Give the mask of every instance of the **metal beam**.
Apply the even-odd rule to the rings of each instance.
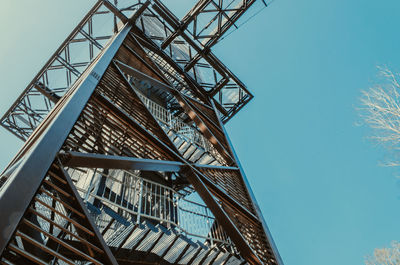
[[[178,36],[182,33],[193,20],[195,20],[196,16],[213,0],[201,0],[190,10],[188,14],[187,13],[181,21],[180,26],[175,32],[174,32],[162,43],[161,48],[164,49]]]
[[[60,97],[56,94],[53,92],[43,84],[41,83],[36,83],[32,85],[43,95],[55,104],[60,100]]]
[[[250,196],[251,202],[255,210],[255,215],[261,224],[267,239],[275,258],[278,265],[282,265],[284,264],[277,248],[268,227],[260,209],[256,199],[254,195],[245,173],[242,167],[238,157],[234,149],[229,137],[221,120],[217,114],[218,122],[223,131],[224,135],[230,151],[231,151],[235,160],[239,170],[239,174],[240,174],[243,180],[245,187],[247,191]],[[217,112],[216,106],[213,104],[214,111]]]
[[[222,201],[223,201],[228,204],[233,208],[237,210],[241,213],[241,215],[247,219],[255,224],[258,224],[259,222],[258,218],[252,213],[238,202],[230,196],[226,196],[226,193],[211,181],[208,178],[208,177],[203,174],[198,170],[195,167],[194,170],[196,173],[208,187],[214,195],[220,199]]]
[[[33,145],[30,151],[26,154],[18,168],[13,172],[8,180],[2,188],[0,192],[0,209],[3,211],[0,219],[0,227],[2,231],[0,238],[0,253],[2,253],[12,236],[16,228],[24,213],[51,165],[53,161],[79,116],[84,107],[120,46],[131,28],[128,24],[116,35],[111,43],[99,58],[95,64],[88,68],[77,83],[76,87],[72,88],[71,95],[66,99],[57,116],[54,120],[50,120],[47,128],[39,138]]]
[[[158,160],[131,157],[108,155],[89,153],[84,153],[71,151],[66,153],[62,152],[59,155],[63,161],[63,165],[70,167],[102,168],[107,169],[120,169],[131,170],[154,171],[175,172],[179,172],[187,163],[178,161]],[[235,167],[216,166],[199,164],[189,164],[197,168],[224,170],[239,170]]]
[[[179,172],[185,164],[181,162],[160,160],[156,160],[121,156],[116,156],[97,154],[89,153],[70,152],[66,153],[59,153],[64,160],[63,165],[70,167],[102,168],[107,169],[119,169],[132,170],[155,171],[175,172]]]
[[[200,130],[212,144],[214,144],[215,148],[217,149],[227,162],[228,164],[233,165],[235,162],[230,153],[229,152],[220,141],[214,134],[202,119],[196,112],[184,97],[179,93],[175,93],[176,98],[177,96],[178,101],[181,106],[185,111],[193,122],[198,126]]]
[[[87,208],[74,185],[68,173],[64,170],[63,165],[59,162],[60,171],[63,175],[65,179],[75,198],[74,201],[78,204],[80,209],[83,213],[85,216],[89,226],[94,233],[96,238],[105,252],[105,254],[111,264],[113,264],[117,265],[118,263],[115,258],[111,251],[104,240],[103,237],[100,232],[93,220]]]
[[[175,146],[170,140],[168,136],[163,129],[159,124],[159,123],[154,116],[146,106],[142,99],[139,96],[132,85],[128,80],[124,74],[115,62],[113,62],[118,71],[121,76],[121,77],[130,88],[132,91],[132,92],[136,97],[143,105],[146,113],[147,113],[148,118],[152,120],[157,127],[161,135],[165,138],[166,144],[168,144],[175,153],[179,153]]]
[[[14,103],[2,117],[1,120],[4,120],[7,116],[16,106],[23,98],[24,96],[35,82],[37,82],[42,74],[53,63],[58,54],[71,42],[74,37],[84,25],[93,15],[100,7],[102,5],[102,1],[98,0],[96,3],[69,35],[60,46],[53,54],[50,58],[35,77],[28,86],[18,98]]]
[[[236,163],[238,166],[240,174],[241,175],[246,188],[250,196],[251,200],[256,212],[256,216],[257,216],[261,224],[269,244],[270,244],[273,253],[275,258],[278,265],[282,265],[284,264],[282,259],[276,246],[271,233],[270,232],[259,206],[254,194],[248,181],[245,173],[243,169],[236,153],[233,148],[232,144],[227,134],[224,126],[221,127],[224,131],[225,136],[234,156]]]
[[[171,87],[171,86],[156,79],[145,74],[131,66],[127,65],[122,62],[115,60],[116,63],[121,70],[126,73],[133,76],[134,77],[141,80],[146,80],[149,84],[150,85],[156,88],[166,92],[172,92],[170,91],[175,89]]]
[[[252,265],[261,265],[263,264],[257,255],[249,245],[244,238],[241,233],[234,224],[226,213],[212,195],[210,191],[204,183],[194,171],[192,167],[187,167],[184,174],[193,186],[203,200],[210,209],[231,239],[233,241],[243,257]]]
[[[150,85],[159,89],[170,93],[174,95],[177,99],[179,103],[188,115],[196,124],[200,129],[200,130],[224,157],[231,165],[234,161],[230,154],[223,145],[196,113],[196,112],[181,94],[180,92],[176,90],[172,87],[153,78],[130,66],[118,61],[116,61],[120,69],[126,73],[131,75],[141,80],[146,80]]]
[[[205,96],[206,92],[203,87],[202,87],[186,72],[179,65],[176,61],[166,54],[166,52],[160,48],[151,40],[136,26],[136,31],[134,28],[134,34],[132,34],[134,37],[140,44],[156,54],[161,57],[176,71],[180,74],[189,87],[192,91],[197,96],[206,102],[210,100]],[[219,103],[217,104],[221,106],[222,113],[227,113]]]
[[[111,3],[107,0],[101,0],[106,7],[117,17],[124,23],[128,23],[129,21],[129,19],[119,10]]]
[[[124,15],[115,5],[111,3],[107,0],[101,0],[106,7],[116,16],[125,24],[126,23],[128,23],[132,25],[135,24],[136,20],[146,9],[149,6],[150,2],[149,0],[148,0],[140,6],[140,8],[129,18]]]
[[[223,77],[229,77],[230,82],[234,82],[238,89],[242,90],[247,96],[248,100],[240,100],[234,103],[234,106],[224,106],[229,110],[225,115],[224,123],[228,120],[244,106],[249,100],[253,98],[252,94],[250,93],[242,82],[206,47],[204,49],[194,40],[185,33],[179,35],[181,36],[187,47],[194,49],[196,53],[193,65],[202,58],[208,63],[210,67],[220,74]],[[174,30],[178,30],[180,26],[179,20],[159,1],[155,0],[152,6],[153,10],[155,11],[155,15],[158,15],[166,21],[166,27],[170,26]],[[215,94],[219,92],[224,93],[221,87],[215,87],[220,90],[211,92]],[[182,69],[185,73],[189,70],[187,66]],[[201,88],[204,92],[205,89],[202,86]],[[164,39],[168,37],[160,36]],[[220,100],[220,104],[224,103]],[[173,46],[173,43],[169,44]],[[148,39],[148,36],[145,37]]]

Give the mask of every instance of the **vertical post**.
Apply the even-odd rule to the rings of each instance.
[[[90,181],[90,183],[86,193],[85,197],[83,201],[86,202],[87,202],[89,196],[90,190],[91,190],[93,186],[93,182],[96,174],[97,169],[96,168],[93,172],[92,177]]]
[[[170,128],[174,128],[172,126],[172,115],[169,111],[168,114],[168,124]]]
[[[206,220],[210,236],[211,247],[212,246],[214,245],[213,239],[213,235],[211,229],[212,228],[210,224],[210,219],[208,211],[209,211],[207,207],[205,207],[206,216],[207,220]]]
[[[181,231],[180,227],[181,227],[180,221],[179,206],[179,196],[177,193],[175,199],[176,197],[176,222],[178,226],[178,227]]]
[[[171,212],[171,190],[167,189],[166,194],[166,220],[174,222],[173,221],[173,214]],[[168,228],[172,227],[171,226],[171,222],[167,222]]]
[[[136,223],[139,224],[140,222],[141,215],[142,201],[143,195],[144,197],[143,190],[143,180],[144,179],[140,178],[140,186],[139,195],[138,210],[137,219]]]
[[[128,192],[126,206],[129,210],[130,206],[129,205],[131,201],[134,201],[132,200],[131,199],[131,190],[133,186],[132,183],[133,178],[132,175],[129,175],[128,180]]]

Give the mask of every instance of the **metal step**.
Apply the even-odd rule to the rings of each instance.
[[[178,145],[178,151],[182,154],[186,152],[189,147],[190,149],[191,143],[184,141],[183,142],[179,147]]]
[[[123,225],[120,226],[118,230],[118,234],[112,238],[107,243],[108,246],[118,248],[125,239],[132,231],[135,227],[135,224],[131,223],[128,227],[124,227]]]
[[[202,248],[201,246],[201,249],[195,258],[191,260],[193,261],[190,263],[194,265],[207,264],[201,262],[206,259],[211,252],[211,250],[207,248]]]
[[[149,231],[149,230],[148,226],[147,228],[144,222],[142,224],[138,225],[138,226],[129,237],[126,241],[122,247],[122,248],[127,249],[131,249],[141,241],[146,235]]]
[[[160,225],[159,228],[163,232],[163,236],[162,237],[153,248],[151,252],[163,258],[172,247],[171,244],[174,244],[175,242],[179,237],[179,235],[170,230],[166,229],[164,226]]]
[[[213,264],[222,264],[230,257],[231,253],[227,252],[220,251],[214,261]]]
[[[168,130],[167,134],[182,156],[186,159],[194,163],[214,165],[220,165],[220,164],[210,153],[205,151],[202,147],[197,146],[197,145],[190,142],[186,139],[171,129],[169,130]]]
[[[208,154],[204,156],[203,157],[203,158],[196,163],[203,164],[209,164],[215,162],[216,160],[215,158]]]
[[[188,148],[182,153],[182,155],[185,159],[189,159],[188,158],[192,153],[193,152],[197,149],[197,146],[193,145],[195,144],[190,144]]]
[[[159,237],[163,235],[163,231],[162,230],[149,224],[146,225],[152,230],[146,237],[139,245],[135,250],[145,252],[146,252],[152,249],[150,249],[154,244],[154,243]]]
[[[183,234],[180,234],[173,228],[168,229],[160,224],[155,226],[147,221],[145,221],[139,225],[132,223],[128,226],[121,225],[108,240],[107,245],[115,249],[119,249],[121,247],[132,252],[136,251],[139,253],[152,253],[172,264],[215,265],[223,264],[232,265],[237,265],[244,264],[244,260],[238,258],[226,251],[215,246],[211,247],[198,241],[194,242]]]
[[[179,261],[176,261],[180,264],[189,264],[190,261],[197,255],[198,255],[201,250],[199,246],[197,245],[189,245],[189,247],[183,256]]]
[[[208,254],[207,256],[202,263],[198,263],[198,265],[203,264],[213,264],[215,260],[215,259],[220,253],[224,253],[222,251],[216,248],[212,248]],[[194,264],[196,264],[195,262]],[[218,264],[217,262],[216,264]]]
[[[244,260],[243,259],[239,259],[234,256],[231,256],[229,260],[224,264],[227,265],[239,265],[244,263]]]
[[[189,247],[188,243],[177,235],[178,237],[178,238],[169,250],[165,255],[164,259],[170,263],[175,263],[175,262],[179,257],[185,249],[185,248]]]

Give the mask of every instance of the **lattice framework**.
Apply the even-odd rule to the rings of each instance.
[[[85,260],[98,264],[124,263],[124,256],[118,255],[132,236],[137,226],[133,226],[134,219],[127,220],[128,235],[121,233],[106,243],[91,218],[67,171],[67,168],[101,170],[106,178],[108,169],[162,172],[163,184],[179,191],[189,187],[196,192],[215,216],[214,229],[226,233],[234,254],[251,264],[282,264],[265,224],[244,180],[244,176],[222,125],[250,100],[252,96],[238,79],[209,51],[211,47],[254,1],[240,1],[235,9],[224,5],[223,1],[200,1],[180,23],[160,1],[128,4],[122,1],[114,5],[107,1],[99,1],[57,51],[3,118],[1,124],[22,139],[30,138],[2,174],[0,205],[13,220],[0,217],[0,227],[8,227],[0,244],[2,261],[12,263],[30,262],[43,264],[51,260],[59,260],[71,264]],[[150,106],[144,91],[160,102],[152,103],[158,110],[169,109],[174,117],[202,139],[202,143],[176,140],[182,132],[164,121]],[[104,32],[96,34],[93,28],[94,16],[108,16],[110,36]],[[221,254],[201,253],[200,248],[188,261],[214,262]],[[71,56],[72,46],[78,43],[87,45],[90,57],[85,59]],[[198,31],[197,18],[200,14],[218,12],[209,23]],[[49,76],[58,71],[64,71],[63,84],[50,82]],[[19,189],[24,189],[23,195],[12,208],[7,203],[12,200]],[[162,232],[147,253],[148,255],[163,237]],[[140,241],[131,246],[134,254],[142,246]],[[214,32],[205,33],[214,22],[218,24]],[[185,260],[184,253],[190,250],[187,246],[177,260]],[[212,80],[205,80],[206,70],[211,72]],[[121,242],[114,246],[115,238],[124,236]],[[48,214],[39,209],[38,203],[48,209]],[[115,217],[124,209],[115,204],[117,211]],[[171,249],[167,249],[162,256],[154,259],[164,258]],[[90,238],[80,232],[86,230]],[[140,209],[135,219],[140,220]],[[44,202],[44,197],[53,199]],[[111,220],[105,229],[111,227]]]

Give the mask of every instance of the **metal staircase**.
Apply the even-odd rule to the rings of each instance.
[[[199,1],[183,20],[176,18],[160,0],[121,0],[115,1],[99,0],[68,37],[0,120],[1,125],[26,142],[0,176],[0,229],[2,236],[0,243],[0,264],[26,264],[78,265],[99,264],[222,264],[281,265],[282,263],[223,125],[251,100],[252,96],[241,81],[209,50],[228,29],[256,0]],[[208,24],[200,26],[201,16],[208,16],[215,14]],[[73,60],[78,50],[90,54],[77,61]],[[216,22],[216,32],[210,28]]]
[[[196,202],[185,199],[190,193],[180,194],[163,185],[140,178],[138,174],[116,170],[108,173],[103,193],[93,188],[96,182],[96,176],[104,176],[104,173],[89,172],[85,173],[79,170],[69,170],[73,180],[82,199],[85,203],[93,222],[98,228],[108,246],[119,264],[146,264],[141,262],[149,261],[159,264],[196,264],[200,265],[241,264],[247,264],[245,260],[239,256],[236,249],[224,232],[215,228],[218,224],[206,206]],[[35,211],[40,217],[36,226],[42,231],[52,230],[48,221],[52,214],[48,207],[53,204],[52,197],[46,194],[38,195],[38,200],[41,204],[35,205]],[[61,253],[65,259],[79,261],[82,257],[76,255],[75,251],[84,247],[80,241],[73,237],[67,237],[63,240],[72,246],[71,250],[63,249]],[[68,224],[64,219],[56,215],[57,227],[53,228],[54,237],[62,236]],[[55,209],[61,214],[68,215],[65,209],[61,204],[56,204]],[[194,230],[192,225],[199,226],[206,223],[206,228],[200,229],[203,233]],[[122,196],[115,194],[115,190],[122,190]],[[16,247],[21,248],[21,243],[17,240]],[[160,196],[156,198],[155,191],[159,192]],[[171,198],[172,205],[165,200]],[[139,193],[131,196],[135,191]],[[173,213],[169,215],[164,214],[168,212]],[[125,178],[125,182],[120,181]]]
[[[180,153],[182,157],[194,163],[214,165],[220,165],[224,164],[224,160],[218,152],[208,140],[192,125],[188,125],[180,118],[171,114],[168,110],[145,96],[140,91],[136,90],[137,95],[138,94],[142,101],[160,124]]]
[[[225,232],[217,228],[218,224],[211,212],[204,204],[187,199],[196,196],[191,193],[179,193],[168,187],[156,182],[141,178],[139,173],[117,170],[110,170],[107,174],[103,172],[90,171],[84,172],[70,169],[69,172],[95,223],[99,229],[105,241],[117,259],[123,257],[132,260],[142,255],[148,256],[152,259],[161,260],[167,264],[244,264],[244,260],[240,258],[236,249]],[[93,189],[93,187],[100,187],[99,182],[103,176],[107,178],[102,188]]]
[[[217,265],[226,264],[247,264],[241,259],[228,250],[220,246],[205,244],[199,241],[195,242],[175,229],[168,229],[160,224],[154,225],[149,221],[144,221],[140,224],[131,223],[128,227],[122,225],[106,242],[113,252],[117,253],[116,255],[117,261],[119,256],[118,253],[123,253],[125,257],[126,253],[130,253],[137,252],[136,255],[144,254],[147,255],[153,254],[168,263],[173,264],[198,264],[209,265],[213,264]]]
[[[186,159],[194,163],[214,165],[220,165],[217,159],[208,151],[204,148],[199,146],[195,143],[191,141],[183,135],[176,132],[172,129],[170,129],[167,134],[171,140],[178,149],[181,155]]]

